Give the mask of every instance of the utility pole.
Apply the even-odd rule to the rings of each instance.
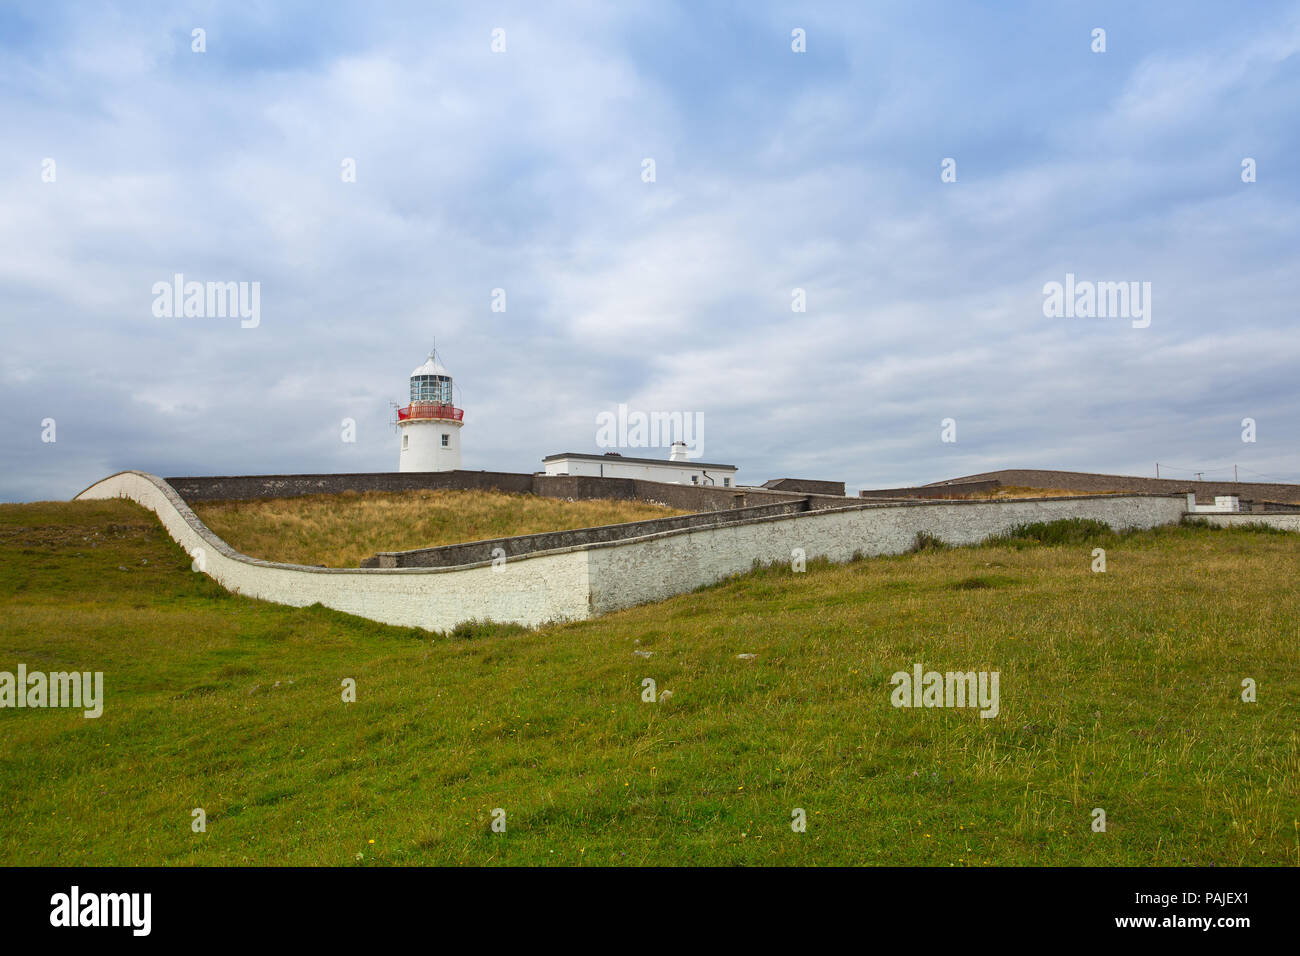
[[[1157,461],[1156,463],[1156,477],[1158,480],[1159,476],[1159,465]]]
[[[1237,470],[1238,466],[1234,463],[1234,483],[1238,482],[1238,474]]]

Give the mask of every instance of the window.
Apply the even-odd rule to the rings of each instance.
[[[731,479],[728,477],[723,477],[723,487],[731,487]]]
[[[699,475],[692,475],[691,480],[692,484],[698,484],[699,480]]]
[[[441,436],[441,443],[442,447],[449,447],[449,434],[443,433]]]
[[[405,450],[409,447],[409,434],[403,434],[402,449]]]
[[[412,402],[428,402],[453,405],[451,378],[447,376],[435,375],[414,376],[410,382],[410,393]]]

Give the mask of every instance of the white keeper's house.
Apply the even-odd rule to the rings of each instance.
[[[542,459],[546,475],[574,475],[600,477],[634,478],[669,483],[724,487],[736,487],[735,478],[738,468],[733,465],[695,461],[687,458],[687,447],[683,441],[672,444],[669,460],[625,456],[614,451],[601,454],[565,453],[552,455]]]

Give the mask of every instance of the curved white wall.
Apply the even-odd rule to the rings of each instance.
[[[489,561],[449,568],[364,569],[322,569],[266,562],[240,554],[216,537],[164,480],[142,472],[124,472],[102,480],[77,496],[81,499],[127,497],[154,511],[173,538],[192,556],[202,551],[203,570],[232,592],[288,605],[304,606],[316,603],[384,623],[445,631],[466,620],[491,620],[536,626],[553,620],[576,619],[666,598],[750,569],[754,562],[790,562],[792,549],[803,548],[807,557],[846,561],[858,551],[865,555],[900,553],[912,546],[918,532],[926,531],[952,544],[973,544],[1021,523],[1071,517],[1096,518],[1119,530],[1179,523],[1187,508],[1183,496],[1091,496],[1078,498],[975,502],[931,501],[896,505],[856,504],[843,508],[751,519],[711,528],[669,531],[627,540],[583,545],[510,558],[495,570]]]
[[[387,624],[447,630],[466,620],[485,619],[536,626],[556,619],[587,617],[587,557],[582,551],[560,552],[509,562],[497,571],[488,563],[441,569],[325,569],[273,563],[241,555],[212,533],[164,480],[142,472],[124,472],[102,480],[78,495],[78,499],[128,498],[155,512],[170,535],[192,556],[199,555],[206,573],[234,593],[293,606],[307,606],[315,603]]]
[[[867,505],[758,519],[710,529],[671,532],[620,544],[592,549],[588,579],[592,588],[591,603],[594,614],[665,598],[752,568],[753,562],[790,564],[793,549],[803,549],[807,558],[824,557],[837,562],[849,561],[858,552],[865,556],[903,553],[914,546],[918,532],[926,532],[952,545],[975,544],[1020,524],[1076,517],[1102,520],[1117,530],[1179,523],[1186,509],[1182,496],[1090,496],[1073,498],[996,501],[930,501],[900,505]]]

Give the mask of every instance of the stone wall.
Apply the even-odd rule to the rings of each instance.
[[[1002,482],[995,480],[958,482],[933,485],[885,489],[859,490],[859,498],[925,499],[936,499],[953,498],[976,493],[983,493],[993,491],[1002,486]]]
[[[809,510],[806,498],[795,501],[721,511],[699,512],[693,514],[588,528],[541,533],[396,552],[382,552],[362,562],[363,567],[394,568],[417,567],[445,567],[492,560],[494,551],[500,549],[507,561],[534,552],[642,537],[666,531],[705,527]]]
[[[445,489],[477,489],[519,493],[532,492],[533,475],[476,471],[451,471],[447,472],[368,473],[187,477],[165,479],[186,502],[198,501],[290,497],[313,494],[336,494],[348,491],[380,491],[385,492]]]
[[[549,553],[513,563],[503,574],[484,563],[456,567],[383,570],[314,568],[267,562],[238,553],[209,530],[165,480],[140,472],[123,472],[100,481],[78,495],[78,499],[128,498],[155,512],[172,538],[194,559],[195,567],[234,593],[292,606],[321,605],[386,624],[446,631],[465,621],[488,619],[534,626],[556,620],[588,618],[587,556],[580,550]]]
[[[773,490],[799,492],[841,497],[845,495],[845,483],[832,481],[808,479],[783,478],[770,480],[764,483],[762,487]]]
[[[1023,523],[1075,517],[1102,520],[1117,530],[1179,523],[1185,511],[1185,498],[1157,496],[1091,496],[1086,498],[1022,499],[1007,501],[919,501],[884,505],[864,502],[856,507],[764,519],[702,530],[689,530],[592,548],[589,578],[592,611],[597,614],[664,598],[751,569],[756,562],[790,564],[793,549],[802,549],[808,560],[819,556],[843,563],[858,554],[869,556],[903,553],[913,546],[919,533],[925,532],[953,545],[973,544]]]
[[[789,562],[796,547],[808,557],[845,561],[856,555],[899,554],[912,546],[919,532],[925,532],[953,544],[972,544],[1024,522],[1074,517],[1101,519],[1116,529],[1149,527],[1181,521],[1186,509],[1186,497],[1127,495],[1004,501],[921,501],[885,504],[859,501],[842,507],[804,510],[661,531],[631,539],[587,543],[525,554],[498,567],[482,560],[451,567],[329,569],[292,566],[259,560],[237,553],[202,524],[174,488],[160,478],[140,472],[123,472],[96,483],[77,497],[85,499],[127,497],[156,512],[169,534],[195,559],[196,567],[235,593],[294,606],[319,604],[384,623],[445,631],[464,621],[487,619],[533,626],[555,620],[578,619],[683,593],[751,568],[757,562]],[[1211,520],[1241,516],[1209,514]]]
[[[1203,512],[1188,516],[1187,521],[1204,521],[1209,524],[1224,527],[1239,527],[1252,524],[1260,524],[1286,531],[1300,531],[1300,512],[1287,513],[1275,511],[1262,512],[1216,513]]]
[[[802,500],[809,496],[795,492],[760,489],[684,485],[626,478],[508,473],[457,470],[446,472],[366,473],[193,477],[181,477],[165,479],[185,501],[236,500],[350,492],[460,489],[526,493],[569,500],[608,499],[657,503],[681,510],[710,511]]]

